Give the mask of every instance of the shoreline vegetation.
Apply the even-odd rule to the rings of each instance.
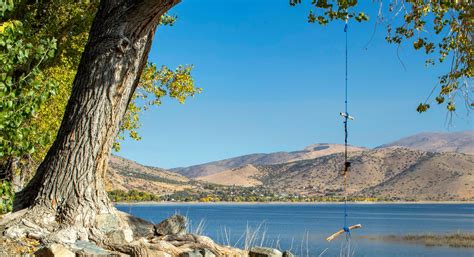
[[[191,194],[187,192],[178,192],[168,195],[157,195],[146,192],[134,190],[125,191],[121,190],[108,191],[109,198],[116,204],[161,204],[179,203],[200,204],[210,203],[217,204],[312,204],[335,203],[343,203],[345,198],[333,196],[319,196],[313,197],[296,195],[278,196],[271,194],[227,194],[205,193],[199,193]],[[351,197],[346,198],[348,202],[354,204],[365,204],[376,203],[381,204],[385,203],[396,204],[463,204],[473,204],[474,202],[469,200],[463,201],[456,200],[450,201],[423,200],[407,199],[401,199],[397,198],[389,199],[366,197]]]
[[[391,242],[397,242],[417,244],[422,244],[428,247],[446,246],[450,247],[459,248],[474,248],[474,233],[460,232],[444,234],[416,234],[400,235],[378,236],[359,236],[359,238]]]

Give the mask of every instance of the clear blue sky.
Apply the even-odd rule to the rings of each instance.
[[[125,140],[119,155],[144,164],[167,168],[191,165],[250,153],[298,150],[309,144],[322,142],[343,143],[342,121],[338,113],[343,110],[344,84],[344,42],[343,23],[337,22],[324,27],[307,23],[308,6],[289,7],[288,0],[211,0],[184,0],[170,12],[179,16],[178,20],[173,27],[160,27],[154,41],[149,60],[160,65],[164,64],[174,67],[179,64],[194,64],[193,75],[197,85],[203,88],[203,93],[181,105],[167,98],[161,107],[151,109],[142,115],[141,141]],[[406,67],[406,71],[398,60],[396,47],[384,42],[386,32],[381,26],[368,46],[375,26],[373,21],[364,24],[354,23],[350,25],[349,69],[350,113],[357,118],[350,126],[350,144],[371,147],[423,131],[452,131],[473,129],[473,119],[461,111],[451,127],[445,125],[445,107],[437,106],[425,114],[418,114],[415,110],[418,103],[427,97],[446,66],[424,67],[424,54],[416,52],[408,45],[404,45],[398,52]],[[372,18],[376,12],[376,6],[370,3],[363,7]]]

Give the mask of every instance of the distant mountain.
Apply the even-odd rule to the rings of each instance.
[[[398,146],[430,152],[454,152],[470,154],[474,154],[474,131],[465,131],[461,132],[443,133],[430,132],[420,133],[412,136],[406,137],[390,143],[379,146],[378,148],[382,148]]]
[[[474,156],[460,153],[441,153],[425,152],[397,147],[355,152],[350,154],[349,159],[352,164],[348,179],[348,194],[369,197],[396,199],[437,200],[474,200]],[[258,165],[254,167],[259,171],[253,171],[255,175],[250,177],[255,185],[259,183],[274,192],[281,193],[324,196],[336,195],[340,196],[342,192],[343,178],[341,174],[343,161],[343,154],[339,153],[313,159],[273,165]],[[231,177],[227,177],[226,185],[232,184]],[[233,172],[242,172],[239,168]],[[218,177],[220,173],[212,175]],[[235,173],[233,177],[240,177]]]
[[[127,191],[132,189],[140,191],[144,191],[159,195],[163,194],[167,194],[191,188],[190,184],[191,180],[179,174],[171,172],[158,168],[145,166],[124,158],[112,155],[110,158],[108,172],[106,178],[106,188],[108,191],[116,189]]]
[[[244,192],[252,192],[256,189],[280,195],[325,196],[342,196],[343,178],[341,174],[344,162],[343,145],[322,143],[311,145],[300,151],[247,155],[169,171],[163,169],[145,166],[117,156],[112,156],[109,163],[109,171],[106,184],[107,190],[113,189],[146,191],[159,195],[165,195],[177,192],[190,192],[194,194],[214,193],[225,188],[249,188]],[[386,199],[415,200],[467,200],[474,201],[474,175],[473,131],[451,133],[422,133],[371,149],[349,146],[349,160],[352,164],[348,179],[348,193],[354,196],[371,197]]]
[[[254,166],[250,164],[246,165],[241,167],[223,171],[217,173],[195,178],[198,180],[206,182],[211,183],[229,186],[233,186],[233,185],[245,187],[258,186],[263,184],[256,178],[262,175],[259,169]]]
[[[358,193],[362,195],[389,197],[401,199],[430,200],[474,200],[474,156],[465,154],[455,153],[428,153],[415,164],[402,172],[373,187],[367,188]]]
[[[263,153],[251,154],[203,164],[182,168],[176,168],[171,170],[187,177],[192,178],[203,177],[225,171],[242,167],[249,164],[254,165],[264,165],[286,163],[301,160],[311,159],[331,154],[343,152],[344,150],[344,145],[322,143],[318,144],[314,144],[307,147],[300,151],[288,152]],[[349,146],[348,150],[352,152],[355,151],[363,151],[367,149],[362,147]]]
[[[239,168],[249,164],[254,165],[267,165],[278,164],[311,159],[345,151],[344,146],[339,144],[331,144],[321,143],[308,146],[301,151],[287,152],[263,153],[251,154],[187,167],[176,168],[171,170],[190,178],[198,178],[206,180],[218,179],[215,177],[204,178],[220,172]],[[382,145],[376,148],[402,147],[429,152],[454,152],[470,154],[474,154],[474,131],[466,131],[462,132],[442,133],[427,132],[418,134],[398,140],[394,142]],[[365,151],[368,148],[353,146],[349,146],[349,152]]]
[[[383,199],[418,200],[474,200],[474,155],[458,153],[444,153],[426,152],[399,147],[393,147],[370,150],[350,152],[349,160],[352,164],[348,179],[348,193],[353,196],[372,197]],[[197,193],[202,192],[205,183],[218,184],[224,186],[260,187],[279,195],[292,194],[307,196],[342,196],[343,178],[341,174],[343,159],[343,153],[336,153],[315,158],[271,165],[254,165],[248,164],[241,167],[223,171],[209,175],[198,177],[196,181],[175,173],[156,168],[148,167],[116,156],[112,156],[106,185],[108,190],[119,189],[127,191],[132,189],[149,192],[159,195],[164,195],[182,191],[191,190]]]

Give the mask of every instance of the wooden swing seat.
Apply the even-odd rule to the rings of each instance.
[[[337,237],[345,232],[345,230],[344,229],[340,229],[340,230],[336,232],[330,236],[325,239],[329,242],[331,241]],[[362,225],[361,224],[358,224],[350,226],[348,228],[349,231],[355,229],[362,228]]]

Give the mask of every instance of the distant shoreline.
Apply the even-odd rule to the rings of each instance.
[[[314,205],[337,204],[344,204],[344,202],[228,202],[224,201],[216,202],[200,202],[194,201],[186,202],[164,201],[129,201],[131,202],[123,201],[113,203],[115,204],[124,205],[177,205],[181,204],[200,205],[266,205]],[[365,204],[369,205],[386,204],[474,204],[474,201],[378,201],[374,202],[362,201],[356,201],[354,202],[348,202],[348,204]]]

